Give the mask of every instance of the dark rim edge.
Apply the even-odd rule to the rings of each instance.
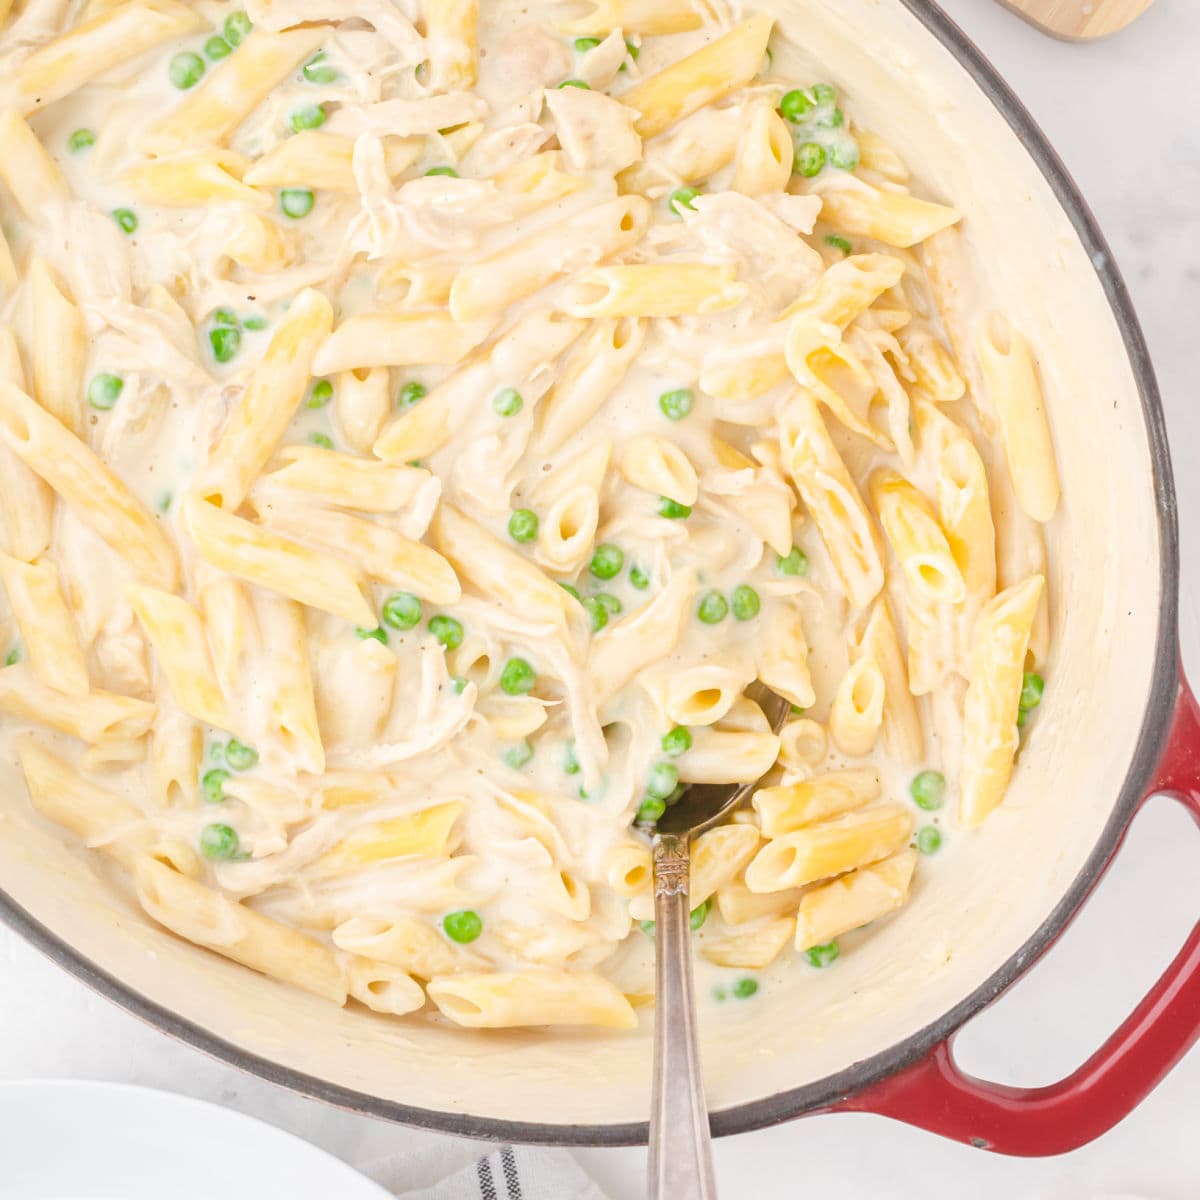
[[[1010,986],[1051,944],[1083,902],[1113,854],[1165,744],[1178,684],[1177,606],[1179,577],[1177,507],[1161,398],[1147,346],[1126,285],[1092,213],[1064,165],[1029,112],[971,40],[932,0],[899,0],[965,70],[1021,140],[1071,222],[1094,267],[1120,331],[1137,384],[1149,444],[1157,507],[1161,570],[1158,626],[1150,695],[1135,751],[1112,813],[1093,852],[1061,900],[1030,938],[974,992],[927,1026],[896,1045],[811,1084],[711,1113],[711,1127],[717,1137],[752,1131],[824,1109],[922,1057]],[[76,952],[0,890],[0,917],[42,953],[79,980],[138,1017],[207,1054],[292,1091],[365,1115],[457,1136],[534,1144],[596,1146],[645,1145],[648,1123],[562,1125],[511,1121],[409,1106],[341,1087],[250,1053],[144,997]]]

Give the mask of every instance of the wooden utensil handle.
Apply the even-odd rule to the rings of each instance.
[[[1107,36],[1124,28],[1144,12],[1154,0],[1000,0],[1008,7],[1053,36],[1071,40],[1086,40]]]

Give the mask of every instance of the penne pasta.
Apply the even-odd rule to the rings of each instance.
[[[569,285],[563,304],[564,311],[575,317],[668,317],[719,312],[739,305],[749,292],[746,285],[737,283],[735,267],[684,263],[600,267],[580,273]]]
[[[136,576],[149,585],[172,588],[177,578],[178,564],[174,550],[155,520],[114,473],[94,453],[57,420],[16,387],[0,381],[0,436],[26,465],[48,483],[73,512],[127,562]]]
[[[854,186],[822,192],[822,219],[850,234],[869,237],[888,245],[900,248],[910,248],[959,222],[962,216],[953,208],[917,198],[904,191],[879,189],[857,181]]]
[[[996,595],[983,609],[976,624],[972,648],[971,675],[964,703],[962,759],[960,778],[960,819],[967,828],[977,827],[1001,801],[1013,769],[1013,760],[1019,744],[1017,721],[1028,644],[1043,585],[1043,578],[1036,574]]]
[[[297,297],[275,334],[238,405],[228,421],[202,475],[199,497],[205,502],[232,512],[238,508],[287,428],[311,376],[316,343],[329,332],[334,314],[326,298],[314,290],[306,290]]]
[[[623,103],[640,114],[635,126],[642,138],[650,138],[662,133],[683,118],[724,97],[746,84],[760,68],[774,21],[768,14],[757,14],[664,70],[629,89],[621,97]]]
[[[1033,519],[1044,523],[1053,517],[1059,498],[1059,485],[1052,442],[1043,397],[1031,348],[1025,338],[1013,330],[1006,317],[993,313],[978,341],[979,355],[991,405],[997,417],[1015,494],[1024,511]]]
[[[869,514],[826,429],[812,396],[801,393],[792,400],[781,420],[780,443],[784,463],[815,522],[853,607],[862,609],[872,601],[883,585],[883,568]]]
[[[318,49],[325,36],[325,28],[318,26],[303,26],[277,33],[251,32],[232,55],[188,93],[182,104],[150,125],[140,138],[140,146],[146,153],[159,156],[172,154],[196,145],[222,145],[277,85]]]
[[[0,580],[21,634],[33,671],[48,688],[75,697],[86,697],[90,690],[88,670],[75,625],[62,593],[57,570],[52,562],[45,560],[29,563],[0,553]]]
[[[189,497],[184,516],[199,553],[214,566],[252,584],[367,627],[374,625],[374,614],[363,593],[363,584],[354,569],[340,558],[284,538],[203,501]]]
[[[78,436],[82,435],[84,422],[82,381],[86,357],[86,339],[83,316],[74,303],[64,294],[47,263],[41,259],[35,259],[30,268],[33,331],[31,361],[33,395],[40,405],[68,430]]]
[[[886,804],[841,815],[774,838],[762,847],[746,869],[745,880],[750,891],[757,893],[772,892],[813,883],[880,860],[896,852],[907,840],[914,826],[912,814],[899,805]]]
[[[525,1026],[590,1025],[626,1029],[635,1027],[638,1019],[628,1001],[613,985],[597,974],[544,969],[515,972],[468,973],[432,979],[426,992],[443,1015],[461,1025],[473,1028]]]
[[[178,596],[150,588],[134,586],[128,589],[127,597],[139,619],[153,648],[175,702],[181,710],[202,723],[225,729],[231,726],[224,696],[214,669],[202,618],[195,608]]]
[[[800,898],[795,925],[795,947],[800,951],[830,942],[841,935],[895,911],[905,903],[917,858],[917,851],[906,850],[875,864],[859,868],[842,877],[808,891]]]
[[[15,83],[25,114],[62,99],[94,79],[160,44],[193,32],[202,26],[201,17],[186,5],[175,0],[132,0],[128,3],[111,4],[68,32],[42,45],[24,60],[17,71]]]
[[[142,700],[95,690],[78,697],[50,689],[23,663],[0,669],[0,712],[32,721],[51,729],[74,736],[89,744],[140,737],[145,734],[154,718],[155,706]]]

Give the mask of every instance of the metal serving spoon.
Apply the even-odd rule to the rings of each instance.
[[[656,979],[655,1046],[649,1144],[648,1184],[649,1200],[716,1200],[709,1122],[704,1094],[697,1031],[690,936],[689,874],[691,838],[714,825],[755,788],[757,782],[738,785],[692,785],[657,821],[652,843],[654,875]],[[774,733],[779,731],[789,713],[790,703],[758,684],[748,693],[760,704]]]

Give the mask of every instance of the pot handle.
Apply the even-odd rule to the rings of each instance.
[[[924,1058],[832,1106],[834,1111],[867,1112],[887,1116],[973,1146],[1011,1155],[1038,1156],[1062,1154],[1090,1142],[1120,1122],[1154,1089],[1200,1036],[1200,926],[1198,922],[1181,950],[1127,1020],[1084,1064],[1063,1080],[1045,1087],[1021,1088],[980,1080],[960,1070],[952,1054],[953,1035],[935,1046]],[[1141,803],[1155,793],[1168,793],[1185,806],[1200,825],[1200,707],[1180,671],[1178,695],[1166,748]]]

